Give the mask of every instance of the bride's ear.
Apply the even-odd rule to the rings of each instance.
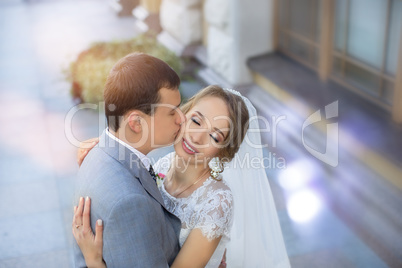
[[[128,114],[127,119],[126,118],[129,128],[135,133],[141,133],[142,129],[142,113],[141,113],[138,111],[133,111]]]

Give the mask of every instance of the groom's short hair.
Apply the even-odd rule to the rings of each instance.
[[[132,53],[119,60],[113,67],[108,75],[104,90],[105,111],[108,127],[115,131],[119,130],[122,118],[126,113],[132,110],[139,110],[150,116],[155,110],[150,108],[152,104],[157,104],[160,100],[159,89],[166,88],[174,90],[178,89],[180,83],[180,79],[176,72],[165,62],[152,56],[142,53]]]

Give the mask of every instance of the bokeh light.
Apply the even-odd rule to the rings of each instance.
[[[287,207],[289,216],[292,220],[298,223],[305,223],[310,221],[315,218],[320,211],[322,207],[322,203],[318,195],[312,190],[307,189],[296,193],[290,196],[287,203]]]

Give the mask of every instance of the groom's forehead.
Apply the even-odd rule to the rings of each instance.
[[[176,109],[180,106],[181,102],[181,98],[180,91],[177,89],[170,89],[162,88],[160,91],[160,99],[158,104],[160,106],[172,109]]]
[[[178,88],[173,89],[165,88],[161,88],[159,91],[160,98],[160,102],[163,102],[173,104],[173,103],[176,104],[181,101],[181,95],[179,90],[178,89]]]

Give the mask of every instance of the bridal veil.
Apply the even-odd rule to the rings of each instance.
[[[222,174],[224,179],[232,190],[234,201],[234,220],[226,255],[228,268],[239,267],[255,268],[270,267],[274,268],[290,267],[288,256],[286,250],[280,225],[273,197],[267,177],[265,168],[262,163],[263,155],[261,144],[260,130],[256,110],[249,100],[236,91],[229,89],[224,89],[234,94],[241,96],[247,106],[250,118],[249,124],[249,128],[237,154],[231,162],[227,164]]]

